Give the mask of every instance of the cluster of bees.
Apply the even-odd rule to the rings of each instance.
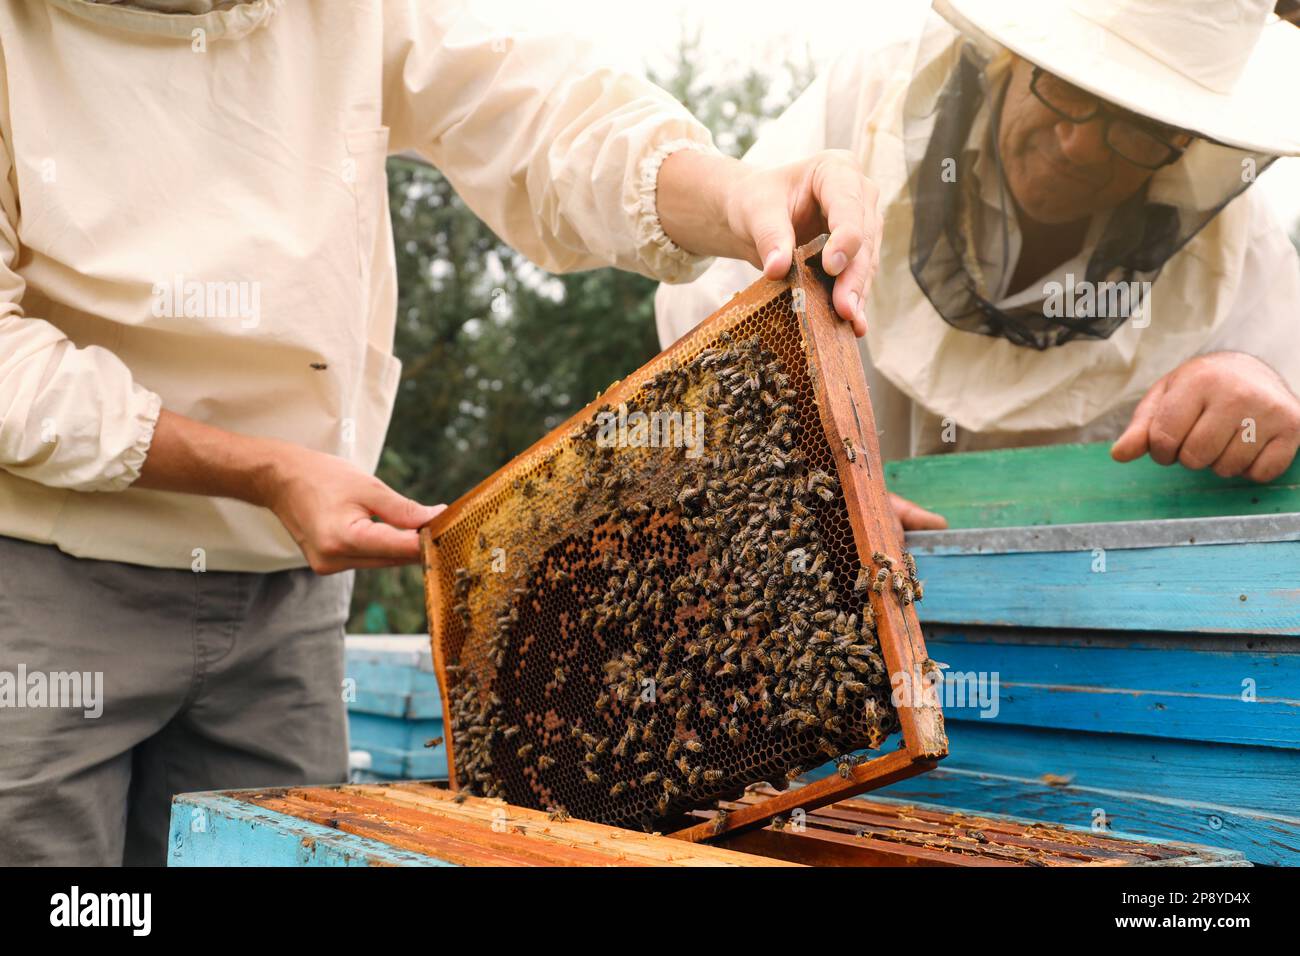
[[[756,781],[791,779],[833,758],[847,777],[857,750],[877,747],[898,727],[870,601],[872,593],[910,603],[923,595],[912,557],[874,554],[870,568],[859,566],[829,447],[802,385],[756,337],[740,341],[724,333],[715,346],[649,380],[636,397],[647,410],[683,403],[705,409],[708,453],[693,460],[664,448],[599,448],[593,424],[574,435],[584,464],[571,507],[590,518],[585,538],[556,541],[507,601],[483,645],[497,677],[487,687],[462,670],[453,673],[453,738],[458,780],[474,792],[607,823],[661,830],[665,821],[734,794]],[[476,578],[461,568],[455,582],[456,609],[469,629],[468,598]]]

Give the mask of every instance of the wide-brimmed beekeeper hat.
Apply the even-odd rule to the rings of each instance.
[[[987,39],[1106,101],[1137,114],[1239,148],[1278,155],[1300,155],[1300,111],[1292,106],[1293,91],[1300,76],[1300,29],[1273,14],[1275,0],[934,0],[933,8],[969,36]]]

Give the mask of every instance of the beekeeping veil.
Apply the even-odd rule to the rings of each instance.
[[[1179,160],[1158,170],[1141,190],[1114,209],[1098,212],[1084,275],[1074,277],[1092,284],[1154,282],[1170,259],[1281,154],[1300,154],[1300,120],[1272,107],[1300,53],[1300,30],[1271,16],[1272,0],[1043,0],[936,0],[934,9],[960,30],[964,39],[935,55],[923,45],[903,105],[903,136],[914,217],[908,263],[919,287],[945,322],[957,329],[1006,339],[1016,345],[1041,350],[1074,341],[1107,339],[1146,304],[1136,297],[1127,309],[1046,310],[1041,303],[1000,309],[993,278],[982,274],[974,248],[980,201],[971,186],[974,154],[966,146],[978,119],[986,120],[990,131],[983,145],[999,180],[1002,224],[1009,223],[1016,210],[996,153],[999,110],[1015,54],[1118,107],[1198,135]]]

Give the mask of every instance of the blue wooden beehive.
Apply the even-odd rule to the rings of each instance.
[[[346,693],[348,709],[352,776],[355,782],[406,779],[447,779],[446,746],[425,747],[427,742],[443,736],[442,702],[433,668],[429,637],[421,635],[394,635],[386,636],[348,636],[346,644]]]
[[[1106,446],[1090,445],[937,456],[888,464],[890,489],[948,516],[952,531],[909,534],[927,592],[918,609],[931,659],[941,663],[950,756],[932,773],[885,788],[882,795],[1236,849],[1258,863],[1300,865],[1300,463],[1267,487],[1143,461],[1122,465],[1110,460]],[[995,689],[996,697],[982,701],[969,693]]]

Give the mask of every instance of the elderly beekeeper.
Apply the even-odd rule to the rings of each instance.
[[[404,498],[373,477],[398,383],[399,363],[392,353],[397,288],[383,161],[394,151],[416,151],[444,171],[466,203],[506,240],[551,271],[612,265],[672,282],[697,277],[713,256],[739,256],[778,277],[788,270],[794,246],[829,229],[837,311],[857,327],[878,241],[874,188],[844,153],[816,153],[764,171],[722,157],[705,129],[665,92],[615,67],[578,39],[512,31],[449,0],[254,0],[0,0],[0,739],[0,863],[163,863],[171,797],[176,792],[344,780],[347,766],[342,643],[352,576],[327,572],[416,561],[418,528],[438,510]]]
[[[1158,462],[1268,482],[1290,466],[1300,438],[1300,270],[1294,248],[1253,182],[1277,156],[1300,153],[1300,113],[1286,105],[1300,71],[1300,30],[1273,15],[1269,0],[938,0],[932,7],[891,7],[889,39],[844,54],[762,135],[746,158],[759,165],[777,163],[808,149],[847,149],[879,190],[884,223],[879,273],[866,302],[868,330],[861,349],[885,458],[1061,442],[1113,440],[1112,456],[1124,462],[1148,454]],[[657,292],[657,322],[664,345],[679,337],[757,275],[746,263],[718,262],[697,281]],[[895,497],[895,510],[906,528],[943,528],[942,518]]]

